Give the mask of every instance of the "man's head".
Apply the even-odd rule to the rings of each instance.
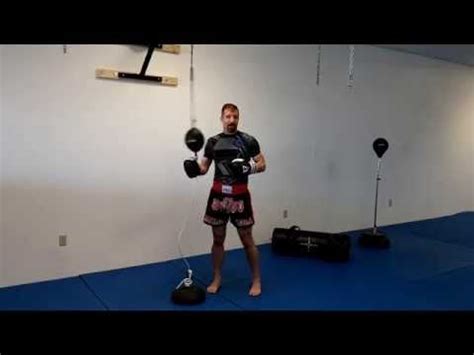
[[[221,119],[223,126],[224,132],[230,134],[237,132],[239,119],[239,111],[238,107],[234,104],[230,103],[227,103],[222,106],[221,113]]]

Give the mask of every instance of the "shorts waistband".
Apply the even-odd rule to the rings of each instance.
[[[212,186],[212,190],[219,193],[232,194],[232,195],[246,193],[250,190],[248,190],[248,185],[246,184],[240,184],[226,185],[221,182],[222,181],[214,180]]]

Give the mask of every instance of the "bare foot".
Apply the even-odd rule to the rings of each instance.
[[[259,296],[261,293],[261,282],[259,281],[254,281],[251,286],[249,293],[249,295],[255,297],[255,296]]]
[[[211,284],[207,287],[207,292],[212,294],[216,294],[219,290],[221,285],[221,280],[219,279],[214,279]]]

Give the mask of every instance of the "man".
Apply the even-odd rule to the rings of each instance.
[[[261,280],[258,250],[254,242],[252,234],[252,227],[255,223],[248,184],[249,175],[265,171],[266,164],[258,142],[254,137],[238,130],[239,116],[239,110],[237,106],[231,103],[225,103],[221,110],[221,120],[223,127],[223,132],[208,139],[205,147],[204,156],[200,162],[187,161],[185,167],[189,177],[206,174],[213,160],[215,164],[214,182],[209,195],[203,222],[212,227],[213,239],[212,251],[213,273],[213,280],[206,290],[210,293],[218,293],[222,280],[221,270],[224,258],[224,243],[226,235],[226,227],[229,220],[237,229],[238,234],[243,245],[251,271],[252,281],[249,292],[249,296],[259,296],[261,292]]]

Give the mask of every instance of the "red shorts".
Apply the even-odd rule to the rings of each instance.
[[[203,221],[206,224],[213,226],[219,226],[226,225],[230,219],[231,223],[238,228],[251,226],[255,223],[254,219],[250,193],[247,188],[246,184],[227,186],[223,185],[219,182],[215,181],[213,186],[210,192],[206,208],[206,212]]]

